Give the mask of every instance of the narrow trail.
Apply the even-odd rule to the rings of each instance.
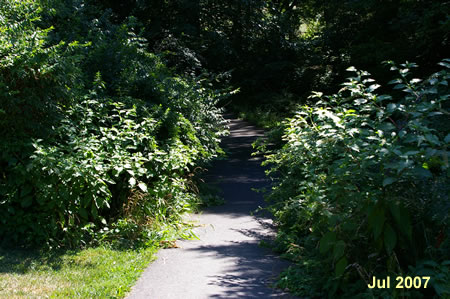
[[[274,232],[271,226],[271,220],[261,216],[255,217],[250,215],[257,207],[263,204],[262,196],[250,189],[267,186],[268,182],[260,165],[260,158],[251,157],[252,148],[251,143],[258,137],[263,136],[263,131],[252,126],[245,122],[225,115],[230,122],[230,136],[223,139],[223,146],[229,154],[228,159],[216,162],[207,175],[207,182],[216,184],[223,192],[226,204],[207,209],[198,215],[191,215],[191,219],[200,224],[194,231],[201,240],[177,241],[179,248],[164,249],[159,251],[155,262],[149,265],[129,295],[128,299],[143,298],[159,299],[172,298],[182,299],[221,298],[295,298],[281,291],[269,287],[274,282],[279,273],[287,266],[287,262],[281,260],[269,250],[258,245],[261,240],[273,237]]]

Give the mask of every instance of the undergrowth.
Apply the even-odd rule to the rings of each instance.
[[[326,96],[318,92],[313,94],[314,105],[300,107],[295,115],[284,123],[284,146],[269,155],[263,165],[270,165],[268,172],[275,180],[274,186],[267,198],[279,229],[277,249],[297,263],[284,273],[278,285],[287,288],[302,297],[359,298],[373,297],[392,298],[429,298],[450,296],[449,185],[450,170],[448,160],[450,139],[448,73],[450,59],[445,59],[440,64],[443,70],[424,79],[413,77],[414,63],[396,64],[388,62],[390,69],[398,73],[398,77],[390,82],[394,86],[391,94],[378,94],[376,90],[380,87],[366,72],[348,68],[354,74],[337,94]],[[431,277],[428,288],[396,289],[393,282],[390,289],[368,289],[374,277],[381,279],[388,277]]]

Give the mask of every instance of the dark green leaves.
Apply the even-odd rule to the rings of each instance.
[[[345,271],[346,267],[347,267],[348,263],[347,259],[344,256],[343,258],[339,260],[336,264],[335,269],[335,273],[336,277],[340,277]]]
[[[332,232],[328,232],[321,238],[320,243],[320,251],[321,253],[325,253],[332,249],[335,244],[336,240],[336,233]]]
[[[383,210],[381,207],[375,207],[369,215],[368,218],[368,222],[369,226],[373,232],[374,239],[378,239],[378,238],[381,234],[382,233],[384,224],[386,220],[384,208]]]
[[[411,220],[408,211],[400,204],[396,203],[393,203],[389,204],[389,209],[390,213],[393,217],[397,226],[402,234],[407,237],[407,239],[411,241],[412,239],[412,229]]]
[[[386,251],[390,254],[393,250],[395,247],[397,243],[397,237],[396,233],[392,227],[388,224],[386,224],[384,231],[384,243]]]

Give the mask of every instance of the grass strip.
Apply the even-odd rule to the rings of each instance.
[[[120,250],[103,247],[98,247],[74,251],[70,251],[46,253],[33,250],[0,249],[0,298],[123,298],[135,283],[146,266],[155,259],[156,247],[143,249],[127,250]]]

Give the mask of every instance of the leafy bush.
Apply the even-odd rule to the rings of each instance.
[[[450,140],[450,124],[448,120],[449,94],[448,85],[450,60],[446,59],[439,64],[445,69],[424,80],[411,77],[411,69],[417,67],[413,62],[397,66],[390,61],[391,69],[399,72],[399,78],[391,81],[395,90],[389,95],[375,93],[380,86],[365,72],[350,68],[355,73],[338,93],[330,96],[315,93],[311,98],[318,99],[314,106],[303,106],[297,114],[286,122],[284,147],[270,155],[265,163],[273,165],[268,172],[278,179],[268,199],[272,202],[271,208],[280,227],[280,248],[300,263],[300,270],[290,270],[281,285],[291,287],[301,295],[328,296],[359,294],[369,292],[366,284],[372,281],[372,276],[379,278],[412,275],[430,275],[435,295],[449,294],[448,266],[450,243],[449,217],[450,213],[448,147]],[[309,282],[309,286],[295,284],[298,274],[313,275],[315,282]],[[396,297],[406,294],[397,290],[391,290],[386,294]]]
[[[54,9],[42,18],[42,9],[37,1],[10,1],[2,8],[0,53],[2,57],[0,67],[1,127],[0,186],[0,236],[4,243],[57,246],[74,246],[113,238],[134,239],[143,244],[163,239],[178,229],[182,213],[189,210],[197,200],[191,190],[191,170],[200,163],[206,162],[219,152],[219,136],[224,133],[223,120],[215,103],[227,94],[206,88],[205,78],[186,78],[174,76],[156,55],[146,51],[146,41],[132,31],[132,17],[122,24],[115,25],[109,21],[107,12],[96,13],[102,15],[97,21],[92,4],[81,5],[78,1],[49,1]],[[65,19],[73,19],[86,26],[70,30]],[[44,30],[39,27],[55,21],[55,27]],[[80,16],[77,12],[79,8],[91,13]]]

